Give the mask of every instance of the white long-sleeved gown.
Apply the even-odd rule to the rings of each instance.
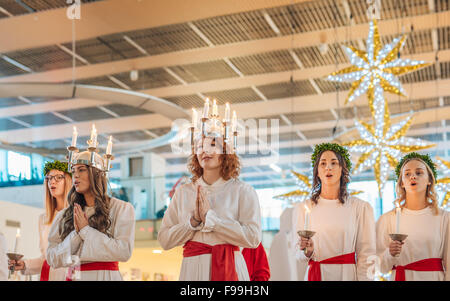
[[[40,275],[43,263],[46,258],[46,252],[48,245],[48,236],[51,226],[51,225],[45,223],[46,217],[46,213],[39,215],[39,221],[38,225],[39,231],[39,245],[41,256],[37,258],[29,259],[24,259],[25,265],[25,270],[22,271],[22,274],[27,275],[34,275],[38,274]],[[50,267],[49,276],[49,281],[64,281],[66,278],[67,268],[61,268],[55,269]]]
[[[381,260],[380,265],[381,272],[384,274],[388,273],[394,265],[406,265],[421,260],[431,258],[441,258],[443,261],[443,266],[446,272],[438,271],[419,271],[405,270],[405,280],[410,281],[435,281],[450,280],[449,264],[450,260],[450,252],[449,248],[450,234],[450,212],[439,209],[438,215],[433,214],[431,207],[428,207],[421,210],[411,210],[406,208],[402,208],[400,219],[400,232],[409,235],[404,242],[399,257],[393,257],[389,252],[389,245],[391,241],[389,234],[396,232],[396,221],[395,210],[387,212],[381,216],[377,222],[377,254]],[[389,280],[394,280],[396,271],[393,270]]]
[[[164,216],[158,236],[158,240],[163,248],[167,250],[177,246],[183,245],[190,240],[210,245],[225,244],[230,244],[241,247],[240,251],[234,251],[236,271],[239,280],[249,280],[248,272],[245,261],[241,253],[242,248],[254,248],[258,247],[261,240],[261,219],[259,202],[255,190],[249,185],[236,179],[225,180],[221,178],[211,185],[206,184],[201,178],[194,183],[184,184],[177,189],[169,206]],[[183,258],[179,280],[210,281],[211,254],[202,255]],[[205,223],[193,228],[190,223],[190,219],[194,212],[197,193],[197,185],[201,185],[207,192],[206,197],[209,201],[211,209],[207,213]]]
[[[59,234],[59,223],[66,209],[62,210],[55,218],[49,234],[49,245],[47,249],[47,260],[50,266],[54,268],[67,267],[71,265],[71,255],[77,255],[82,264],[92,262],[125,262],[131,257],[134,246],[135,228],[135,216],[133,206],[129,203],[119,200],[115,198],[111,198],[109,216],[111,220],[111,224],[110,231],[111,237],[87,225],[77,233],[74,229],[63,241]],[[110,281],[123,280],[119,271],[100,270],[98,271],[81,271],[81,280],[90,280],[88,281],[103,280]],[[94,214],[95,208],[86,206],[84,210],[87,214],[88,218]]]
[[[316,232],[312,239],[314,243],[314,252],[312,256],[313,260],[318,261],[354,252],[356,253],[356,264],[321,264],[321,280],[326,281],[366,281],[373,280],[373,276],[369,270],[376,253],[375,230],[375,225],[373,209],[370,204],[354,196],[350,196],[343,205],[337,200],[330,200],[319,197],[318,204],[313,206],[311,201],[307,200],[306,202],[311,211],[310,214],[310,225],[309,229]],[[293,215],[293,242],[297,248],[297,257],[304,265],[308,265],[309,260],[299,248],[299,238],[297,231],[304,230],[305,213],[304,202],[295,205]],[[305,280],[307,280],[309,265],[305,274]]]
[[[8,278],[8,259],[6,254],[7,252],[7,247],[6,240],[3,234],[0,231],[0,281],[6,281]]]

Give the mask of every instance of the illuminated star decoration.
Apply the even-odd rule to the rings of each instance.
[[[380,196],[388,178],[390,167],[394,170],[398,163],[398,159],[402,156],[402,153],[407,153],[433,147],[436,144],[430,144],[426,141],[420,139],[404,137],[412,122],[413,114],[398,123],[388,128],[387,125],[390,125],[390,121],[385,122],[385,125],[382,131],[383,136],[377,136],[373,125],[360,121],[355,120],[355,125],[360,135],[360,139],[341,144],[348,148],[350,152],[362,153],[357,162],[353,170],[353,174],[358,174],[367,169],[374,168],[375,178],[377,182]],[[387,115],[386,119],[390,119]]]
[[[444,174],[444,178],[437,179],[436,187],[436,191],[440,194],[444,195],[444,197],[441,204],[441,208],[445,209],[449,206],[450,194],[450,161],[446,161],[441,158],[437,156],[436,157],[438,164],[436,164],[439,169],[443,170]]]
[[[370,109],[375,121],[375,134],[380,137],[382,136],[383,125],[385,116],[389,115],[389,110],[384,97],[383,92],[385,91],[402,96],[406,94],[397,76],[410,72],[429,65],[424,61],[419,61],[399,58],[399,53],[406,40],[406,35],[397,38],[382,48],[376,19],[370,21],[370,27],[367,42],[367,52],[362,50],[357,49],[352,46],[343,46],[345,52],[349,59],[352,66],[335,72],[325,78],[330,81],[345,82],[352,83],[349,93],[346,99],[345,104],[353,101],[363,94],[367,93]]]
[[[302,174],[296,172],[292,170],[290,171],[296,179],[296,183],[299,189],[280,195],[274,196],[274,199],[283,200],[287,200],[291,202],[302,202],[306,200],[311,195],[312,189],[312,182],[313,182],[312,178]],[[364,191],[349,190],[350,195],[358,195]]]

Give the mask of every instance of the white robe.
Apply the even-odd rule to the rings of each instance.
[[[270,281],[303,281],[305,273],[306,268],[307,267],[298,263],[295,257],[295,244],[291,240],[293,228],[292,227],[292,218],[293,208],[286,208],[280,216],[280,230],[274,237],[271,245],[268,259],[271,273]]]
[[[236,179],[226,181],[221,178],[211,185],[206,184],[201,178],[194,183],[184,184],[177,189],[169,206],[164,216],[158,236],[158,240],[163,248],[167,250],[184,244],[190,240],[210,245],[225,244],[230,244],[241,247],[240,251],[234,252],[236,270],[239,280],[249,280],[248,272],[245,261],[241,253],[242,248],[254,248],[258,247],[261,240],[261,216],[258,198],[255,190],[249,185]],[[179,279],[185,281],[210,281],[211,254],[202,255],[183,258]],[[205,224],[201,224],[195,228],[191,226],[190,219],[194,212],[197,193],[197,185],[204,187],[207,191],[206,197],[209,201],[211,209],[207,212]]]
[[[330,200],[322,198],[317,199],[319,204],[315,205],[309,200],[305,201],[310,209],[310,224],[309,229],[316,232],[312,239],[314,243],[314,252],[311,258],[316,261],[320,261],[337,256],[355,252],[357,256],[356,264],[321,264],[321,279],[325,281],[340,281],[373,280],[373,275],[368,270],[371,265],[376,253],[375,223],[373,210],[370,204],[351,195],[343,205],[337,200]],[[294,228],[292,240],[297,249],[297,258],[306,266],[309,260],[299,248],[299,238],[297,231],[304,230],[305,210],[304,206],[305,202],[295,204],[293,216],[293,226]],[[307,280],[309,265],[305,274],[305,280]]]
[[[111,198],[110,208],[110,212],[109,216],[111,220],[110,231],[112,238],[87,225],[77,233],[74,229],[62,242],[59,233],[59,221],[62,219],[65,208],[56,216],[49,233],[49,245],[47,251],[47,260],[50,266],[54,268],[67,267],[71,265],[71,255],[77,255],[82,264],[92,262],[113,262],[117,261],[122,262],[128,261],[132,254],[134,245],[135,229],[135,219],[134,208],[130,203],[124,202],[115,198]],[[81,271],[81,280],[86,280],[90,281],[97,280],[123,280],[119,271],[100,270],[96,271]],[[94,207],[89,207],[85,206],[85,212],[89,218],[94,213]]]
[[[377,222],[377,254],[381,260],[380,265],[381,273],[385,274],[389,272],[394,265],[406,265],[421,260],[431,258],[441,258],[443,261],[443,267],[448,272],[436,271],[419,271],[405,270],[405,280],[410,281],[435,281],[450,280],[449,264],[450,260],[449,239],[450,241],[450,212],[439,209],[438,215],[433,215],[432,208],[428,207],[421,210],[410,210],[406,208],[402,209],[400,217],[400,233],[409,235],[404,242],[399,257],[393,257],[389,252],[389,245],[391,241],[389,234],[396,232],[396,221],[395,210],[390,211],[382,215]],[[393,270],[389,280],[394,280],[396,271]]]
[[[25,264],[25,270],[22,271],[22,274],[27,275],[34,275],[39,274],[40,276],[42,266],[45,259],[47,247],[48,247],[48,236],[50,229],[51,225],[45,224],[46,217],[46,213],[39,215],[39,225],[38,223],[39,231],[39,247],[41,252],[41,256],[37,258],[24,260]],[[49,281],[64,281],[66,278],[67,268],[62,268],[56,269],[50,268],[49,275]]]
[[[8,259],[6,254],[7,252],[7,247],[6,240],[3,234],[1,232],[0,234],[0,281],[4,281],[8,280],[8,273],[9,275],[8,266]]]

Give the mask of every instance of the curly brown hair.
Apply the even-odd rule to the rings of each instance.
[[[224,180],[228,180],[232,178],[236,178],[239,176],[241,167],[239,157],[235,153],[231,154],[220,154],[219,160],[221,163],[220,175]],[[192,175],[191,179],[193,183],[203,175],[203,169],[199,162],[196,154],[192,154],[188,160],[188,169]]]
[[[90,226],[105,234],[110,237],[112,236],[109,232],[111,225],[111,221],[109,216],[110,210],[110,198],[107,194],[108,182],[104,172],[90,166],[87,166],[89,175],[90,188],[95,197],[95,212],[88,220]],[[74,229],[74,221],[73,212],[75,203],[79,204],[83,210],[86,205],[86,202],[83,194],[76,192],[74,185],[69,192],[68,197],[69,206],[64,213],[59,225],[59,233],[63,241]]]
[[[333,152],[336,156],[342,169],[340,181],[340,187],[338,199],[339,199],[340,203],[344,204],[346,199],[348,198],[349,194],[347,190],[347,186],[350,181],[350,173],[345,160],[344,159],[341,154],[338,153],[331,150],[329,150]],[[321,181],[318,175],[318,168],[321,156],[324,152],[328,150],[324,150],[317,156],[319,159],[315,161],[313,169],[313,187],[312,192],[311,199],[316,205],[318,202],[318,198],[320,197],[321,189]]]

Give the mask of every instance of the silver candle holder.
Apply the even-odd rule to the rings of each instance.
[[[316,233],[315,231],[305,230],[301,230],[297,232],[300,237],[308,239],[312,238],[315,234]],[[305,255],[307,254],[307,249],[306,246],[303,250]]]
[[[68,146],[67,149],[69,153],[67,157],[66,157],[68,160],[68,171],[71,171],[72,167],[73,158],[73,154],[78,152],[80,150],[75,146]]]
[[[388,235],[390,236],[390,238],[394,241],[402,242],[409,236],[406,234],[392,233]],[[399,257],[400,255],[401,254],[397,254],[393,257]]]
[[[6,254],[9,260],[14,260],[16,262],[23,258],[24,256],[24,255],[16,253],[8,253]],[[15,270],[15,265],[13,265],[9,268],[9,272],[10,272],[8,279],[9,278],[14,274]]]

